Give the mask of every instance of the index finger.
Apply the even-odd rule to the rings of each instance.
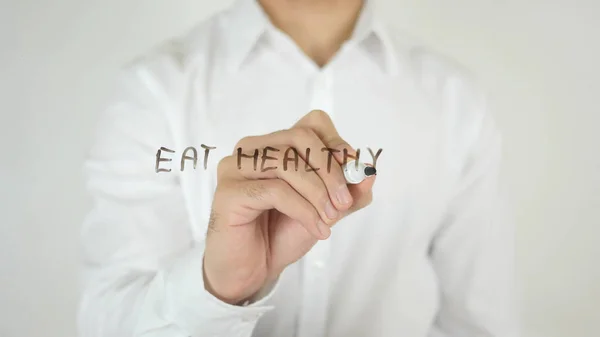
[[[342,165],[356,158],[357,156],[357,151],[340,136],[333,122],[328,114],[321,110],[313,110],[297,121],[292,128],[303,127],[312,129],[322,141],[335,158],[339,165]]]

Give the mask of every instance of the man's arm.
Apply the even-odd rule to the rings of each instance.
[[[518,335],[516,317],[514,279],[514,233],[513,222],[503,204],[499,183],[499,174],[501,154],[501,138],[481,95],[474,94],[458,80],[455,86],[450,85],[452,100],[461,104],[454,106],[454,117],[467,115],[467,120],[453,120],[462,143],[453,149],[468,149],[456,152],[450,151],[450,160],[463,160],[458,170],[458,179],[451,196],[447,216],[432,244],[431,259],[439,279],[441,294],[441,306],[430,337],[514,337]]]
[[[128,67],[119,80],[116,96],[102,116],[90,155],[85,167],[87,185],[93,197],[94,205],[86,219],[82,230],[84,285],[78,316],[79,333],[80,337],[147,336],[181,337],[226,336],[249,336],[261,313],[272,309],[264,304],[268,296],[246,307],[229,305],[217,299],[205,290],[203,276],[204,240],[194,242],[182,189],[177,178],[178,159],[166,153],[162,156],[174,158],[169,166],[174,172],[156,174],[154,167],[156,152],[160,146],[174,149],[174,135],[171,129],[167,97],[153,71],[142,63]],[[167,74],[171,66],[167,56],[166,61],[154,62],[152,66]]]

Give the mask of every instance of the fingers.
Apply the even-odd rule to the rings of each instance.
[[[342,165],[353,160],[359,161],[361,157],[360,150],[354,150],[339,134],[333,122],[330,117],[326,112],[319,110],[313,110],[297,122],[293,128],[309,128],[314,131],[327,147],[339,151],[332,151],[337,161]],[[351,208],[343,212],[342,217],[365,207],[372,202],[372,188],[375,182],[375,176],[370,176],[359,184],[349,186],[349,190],[352,196],[353,200]]]
[[[266,210],[275,209],[302,224],[308,232],[318,239],[326,239],[330,234],[330,226],[346,215],[368,205],[372,199],[371,189],[374,183],[374,177],[370,177],[361,183],[349,187],[344,177],[341,164],[357,158],[358,154],[345,140],[341,138],[328,115],[322,111],[315,110],[305,116],[290,129],[274,132],[266,135],[246,137],[236,144],[233,155],[225,158],[219,163],[218,180],[222,187],[224,181],[230,195],[221,203],[239,207],[238,211],[227,214],[250,213],[238,219],[254,219]],[[227,223],[245,223],[240,220]]]
[[[329,237],[330,233],[330,227],[322,221],[319,213],[312,204],[300,195],[287,183],[283,180],[279,179],[263,179],[259,180],[242,180],[234,181],[230,180],[225,186],[219,189],[219,200],[225,200],[219,211],[224,214],[238,214],[239,210],[227,209],[235,205],[242,205],[258,214],[268,210],[275,209],[300,223],[311,235],[318,239],[325,239]]]
[[[306,115],[294,124],[293,128],[307,128],[312,130],[321,140],[326,147],[330,149],[338,163],[342,165],[346,162],[356,159],[356,155],[357,151],[340,136],[333,122],[328,114],[321,110],[313,110]]]
[[[356,211],[363,208],[367,206],[372,202],[373,198],[372,188],[373,188],[376,179],[376,175],[369,177],[358,184],[354,184],[349,187],[352,194],[360,196],[360,198],[356,198],[356,202],[352,206],[350,210],[352,212]]]
[[[268,170],[254,169],[250,158],[241,168],[237,166],[233,168],[237,163],[237,158],[233,156],[222,159],[223,165],[228,167],[228,174],[230,179],[238,179],[242,178],[248,180],[273,179],[280,179],[286,182],[298,194],[312,205],[323,221],[327,224],[332,224],[340,215],[338,211],[331,202],[328,190],[323,181],[314,171],[306,171],[304,168],[306,164],[301,158],[297,158],[301,169],[296,170],[293,168],[285,170],[278,167],[272,170]],[[273,165],[282,166],[274,163],[276,162],[281,163],[283,156],[280,151],[274,151],[268,156],[275,158]]]
[[[349,192],[340,163],[340,161],[335,157],[341,153],[339,149],[333,148],[323,141],[313,129],[305,127],[294,127],[292,129],[280,132],[283,136],[288,132],[293,134],[292,143],[297,148],[306,142],[310,148],[314,148],[316,153],[310,155],[310,165],[314,168],[316,173],[322,180],[326,186],[333,204],[337,209],[342,210],[348,209],[351,205],[352,201],[352,196]],[[308,153],[301,153],[302,157],[308,161]]]
[[[268,157],[274,157],[276,161],[269,161],[280,165],[273,165],[283,169],[284,173],[288,168],[284,165],[289,165],[296,154],[305,161],[299,166],[298,171],[304,170],[306,163],[322,181],[326,188],[333,206],[338,210],[346,210],[351,206],[353,199],[350,193],[340,164],[341,160],[334,157],[335,155],[342,156],[342,151],[327,146],[311,128],[296,127],[291,129],[278,131],[262,136],[245,137],[236,146],[235,155],[239,157],[237,152],[241,149],[251,155],[257,152],[249,153],[258,148],[264,148],[258,153],[262,160],[265,154],[264,149],[267,149],[266,153]],[[277,147],[272,144],[282,144]],[[293,151],[288,151],[291,146]]]

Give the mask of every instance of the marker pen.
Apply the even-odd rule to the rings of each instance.
[[[376,170],[373,166],[368,166],[361,162],[359,162],[357,167],[355,160],[351,160],[353,161],[348,162],[342,167],[345,178],[348,183],[353,184],[358,184],[368,177],[376,174]]]

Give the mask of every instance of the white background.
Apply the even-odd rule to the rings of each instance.
[[[509,186],[518,223],[518,265],[524,337],[557,337],[598,336],[600,317],[600,143],[598,97],[600,93],[600,3],[593,0],[454,0],[381,0],[379,9],[386,19],[395,21],[395,25],[443,50],[476,72],[487,87],[506,139],[505,178]],[[82,186],[81,165],[90,142],[90,134],[117,67],[165,39],[184,32],[194,24],[228,5],[230,1],[187,0],[19,1],[0,0],[0,108],[1,113],[0,190],[1,220],[0,249],[0,336],[74,336],[77,296],[78,238],[80,222],[91,204]]]

